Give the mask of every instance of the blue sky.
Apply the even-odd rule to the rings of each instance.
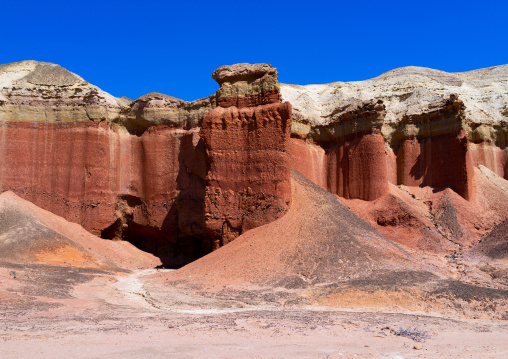
[[[219,87],[211,77],[212,71],[223,64],[267,62],[278,68],[280,82],[302,84],[362,80],[374,77],[393,68],[411,65],[429,67],[451,72],[464,71],[508,63],[508,1],[316,1],[178,1],[68,1],[2,1],[0,64],[30,59],[57,63],[115,96],[126,96],[134,99],[148,92],[160,92],[191,101],[212,94]]]

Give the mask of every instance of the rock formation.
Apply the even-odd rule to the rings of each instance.
[[[338,198],[312,183],[296,171],[292,171],[293,203],[286,215],[273,222],[249,231],[227,246],[193,262],[178,270],[154,275],[151,279],[152,299],[159,304],[177,301],[182,292],[189,296],[194,293],[207,298],[240,301],[250,306],[268,303],[274,307],[329,306],[333,307],[393,312],[402,310],[432,313],[445,313],[451,317],[504,318],[508,304],[506,252],[506,245],[499,246],[507,238],[491,239],[481,252],[500,251],[499,258],[504,258],[504,266],[485,266],[468,268],[467,276],[463,273],[464,261],[460,261],[461,254],[457,252],[447,255],[448,263],[441,258],[406,250],[390,241],[342,204]],[[495,232],[495,237],[506,235],[506,222]],[[495,279],[486,278],[486,271]],[[398,208],[393,205],[388,211]]]
[[[221,86],[216,95],[218,107],[209,112],[203,121],[200,134],[205,144],[208,173],[205,202],[207,236],[211,242],[211,250],[226,244],[247,230],[272,221],[285,213],[289,207],[291,198],[290,181],[289,143],[291,124],[291,104],[281,103],[278,87],[276,70],[267,64],[238,64],[231,66],[224,66],[214,71],[213,76]]]
[[[385,111],[382,101],[375,102],[370,101],[362,103],[355,103],[334,114],[333,125],[322,127],[316,126],[314,130],[316,134],[314,140],[328,150],[326,169],[328,181],[327,186],[331,192],[345,198],[357,198],[365,200],[373,200],[388,192],[388,175],[385,162],[384,147],[384,141],[380,131],[384,119]]]
[[[508,180],[508,66],[452,74],[429,69],[411,67],[393,70],[368,81],[304,86],[278,84],[276,70],[268,64],[222,66],[212,74],[221,87],[213,96],[191,102],[156,93],[149,93],[134,101],[115,98],[58,65],[33,61],[0,65],[0,189],[8,190],[105,238],[126,240],[165,259],[200,256],[235,238],[239,233],[279,218],[290,206],[289,171],[292,166],[319,186],[341,197],[346,204],[391,240],[425,251],[448,252],[473,242],[508,216],[504,192],[499,190],[498,182]]]
[[[234,283],[253,283],[257,285],[272,285],[295,289],[309,288],[314,285],[367,276],[373,272],[385,269],[409,270],[414,269],[411,259],[405,251],[385,238],[345,206],[333,195],[313,184],[298,172],[293,170],[291,175],[294,196],[292,205],[286,215],[276,221],[248,232],[226,248],[196,261],[169,276],[175,282],[186,282],[190,275],[194,278],[192,283],[202,285],[213,285],[220,288],[225,284],[230,285]]]
[[[450,187],[466,199],[471,195],[471,180],[472,168],[483,164],[501,177],[508,178],[506,170],[508,162],[506,147],[508,129],[505,109],[508,103],[508,65],[461,73],[449,73],[425,68],[411,67],[392,70],[373,79],[359,82],[338,82],[322,85],[297,86],[281,84],[281,92],[284,99],[293,104],[293,126],[292,131],[294,139],[306,139],[308,147],[316,143],[333,156],[323,156],[324,164],[314,166],[326,168],[327,188],[333,191],[337,182],[334,164],[336,153],[332,149],[342,133],[337,127],[343,126],[346,118],[352,123],[350,133],[362,133],[364,124],[362,111],[353,111],[368,102],[382,101],[385,113],[367,122],[381,132],[384,142],[388,181],[396,185]],[[352,114],[347,118],[342,117],[348,111]]]
[[[492,195],[488,201],[481,199],[479,184],[488,186],[484,175],[475,176],[478,167],[485,166],[496,176],[507,179],[508,153],[506,149],[508,128],[505,108],[508,103],[508,65],[461,73],[452,74],[430,69],[411,67],[392,70],[376,78],[360,82],[338,82],[322,85],[301,86],[280,84],[282,96],[293,104],[292,151],[299,154],[292,157],[292,165],[317,184],[346,199],[351,207],[391,239],[400,243],[432,251],[471,242],[490,230],[496,222],[508,216],[507,209],[500,205],[493,212],[486,203],[495,203]],[[447,225],[438,223],[450,210],[438,213],[435,201],[451,204],[463,224],[471,230],[446,230]],[[459,199],[450,194],[448,200],[421,193],[420,188],[428,188],[437,193],[450,189],[471,203],[458,204]],[[402,200],[393,184],[412,196]],[[355,199],[373,201],[373,206],[349,201]],[[399,203],[391,211],[379,209],[389,204]],[[420,235],[415,235],[422,228],[430,228]],[[363,207],[370,208],[370,214],[364,211]],[[420,217],[419,225],[413,221]]]
[[[423,68],[397,69],[367,81],[303,86],[278,84],[277,71],[268,64],[222,66],[212,74],[220,86],[215,95],[189,103],[160,93],[148,93],[134,101],[115,98],[55,64],[27,61],[0,66],[0,264],[21,271],[26,278],[3,278],[8,307],[25,309],[36,303],[27,294],[49,305],[45,291],[76,290],[77,304],[88,313],[90,295],[100,299],[101,307],[124,305],[116,300],[122,290],[128,302],[173,309],[214,307],[226,308],[256,306],[279,308],[319,305],[358,309],[437,313],[450,317],[505,319],[508,307],[507,255],[508,209],[508,65],[454,75]],[[160,271],[149,276],[136,273],[117,282],[112,303],[100,291],[114,282],[103,272],[183,264],[202,256],[177,271]],[[79,272],[99,276],[87,287],[68,285]],[[40,284],[49,271],[58,281]],[[57,293],[58,305],[71,298]],[[58,308],[68,322],[69,311]],[[56,305],[43,315],[50,318]],[[140,297],[136,286],[144,287]]]
[[[0,194],[0,263],[15,263],[25,265],[37,264],[118,271],[125,269],[132,269],[155,266],[160,264],[158,258],[141,251],[125,241],[107,242],[89,233],[77,224],[71,223],[56,215],[44,210],[17,196],[13,192],[7,191]]]
[[[80,224],[93,233],[108,238],[128,239],[143,249],[166,258],[181,254],[195,256],[195,238],[202,229],[204,181],[205,174],[204,149],[200,149],[197,124],[207,111],[215,105],[213,97],[189,103],[159,94],[148,94],[126,106],[126,101],[117,99],[57,65],[32,61],[3,65],[0,69],[0,85],[1,154],[0,183],[2,190],[10,190],[41,207],[69,220]]]
[[[177,256],[194,257],[210,251],[216,238],[205,224],[205,182],[209,167],[212,186],[224,181],[224,169],[239,166],[250,167],[251,173],[246,173],[236,184],[221,188],[239,193],[245,189],[246,202],[238,207],[238,214],[228,216],[232,231],[240,232],[275,218],[287,209],[290,197],[287,140],[291,126],[291,109],[289,104],[280,104],[276,69],[265,64],[219,68],[213,75],[222,86],[217,93],[221,106],[209,116],[202,137],[209,140],[209,156],[205,158],[205,147],[199,135],[201,121],[216,105],[215,95],[189,103],[163,94],[149,93],[132,102],[115,98],[57,65],[32,61],[3,65],[0,69],[0,118],[2,122],[0,151],[3,159],[0,169],[0,185],[3,190],[11,190],[36,204],[83,226],[94,234],[113,239],[126,239],[143,249],[168,259]],[[240,151],[233,166],[215,156],[223,140],[230,144],[228,156],[232,156],[234,151]],[[230,132],[214,131],[207,133],[207,126],[212,129],[214,121],[221,121],[223,115]],[[260,170],[273,172],[272,178],[259,179]],[[272,138],[273,131],[279,131],[279,136]],[[242,211],[250,211],[251,215],[245,216]],[[264,150],[273,152],[268,157]]]
[[[279,91],[278,74],[275,68],[268,64],[237,64],[229,66],[223,66],[214,71],[212,76],[218,83],[220,87],[216,94],[217,105],[226,108],[233,106],[240,108],[247,107],[254,107],[265,104],[281,102],[281,97]]]

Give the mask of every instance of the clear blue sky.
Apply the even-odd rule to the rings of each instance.
[[[214,69],[224,64],[267,62],[278,68],[280,82],[300,84],[361,80],[373,77],[394,68],[411,65],[429,67],[451,72],[464,71],[508,63],[508,1],[320,1],[316,0],[300,1],[150,1],[11,1],[2,1],[0,64],[30,59],[57,63],[115,96],[126,96],[134,99],[148,92],[160,92],[190,101],[213,94],[218,86],[210,76]]]

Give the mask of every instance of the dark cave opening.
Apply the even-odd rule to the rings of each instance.
[[[179,237],[176,235],[166,235],[162,230],[155,228],[138,224],[132,221],[122,224],[122,221],[119,219],[101,232],[101,238],[112,240],[120,240],[127,241],[140,250],[154,255],[160,259],[161,265],[156,268],[175,269],[180,268],[198,259],[206,254],[203,249],[203,239],[197,236],[189,236]]]

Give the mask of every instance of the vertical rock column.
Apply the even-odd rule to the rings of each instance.
[[[207,168],[205,199],[205,223],[208,241],[203,243],[204,252],[213,250],[231,241],[241,234],[248,230],[270,222],[284,215],[290,205],[291,198],[289,148],[292,109],[289,103],[281,103],[277,79],[278,73],[273,67],[267,64],[237,64],[230,66],[222,66],[213,73],[213,77],[221,86],[217,93],[217,108],[209,112],[203,121],[200,134],[205,144]]]
[[[329,125],[314,128],[311,135],[319,143],[326,144],[330,149],[327,156],[327,177],[328,187],[331,192],[345,198],[372,201],[384,195],[389,191],[387,167],[384,140],[380,131],[385,117],[385,107],[381,101],[368,101],[351,105],[341,112],[336,114]]]
[[[397,157],[398,177],[398,184],[413,186],[430,186],[438,188],[448,187],[467,200],[471,199],[473,188],[473,168],[471,159],[469,155],[469,140],[463,128],[465,107],[462,101],[452,94],[449,99],[443,99],[431,104],[430,109],[425,109],[418,112],[407,114],[399,124],[398,133],[401,143]]]

